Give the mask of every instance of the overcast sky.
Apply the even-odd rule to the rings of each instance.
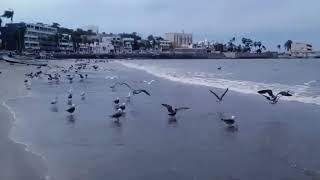
[[[57,22],[66,27],[75,28],[85,25],[98,25],[101,31],[117,33],[122,32],[137,32],[145,36],[149,34],[163,35],[166,32],[179,32],[183,30],[194,34],[196,40],[203,40],[206,36],[207,40],[226,41],[234,36],[238,39],[244,36],[249,37],[255,40],[260,40],[272,49],[278,44],[282,44],[289,39],[296,41],[308,42],[313,44],[315,48],[320,49],[320,0],[2,0],[5,2],[1,2],[0,11],[10,8],[14,9],[15,13],[14,18],[14,22],[39,22],[48,23]]]

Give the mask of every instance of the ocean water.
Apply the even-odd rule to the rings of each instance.
[[[83,180],[92,179],[99,180],[108,179],[119,180],[164,179],[202,180],[217,179],[225,180],[238,179],[254,179],[258,180],[283,179],[310,180],[320,178],[320,146],[318,142],[320,123],[319,89],[317,65],[320,65],[318,60],[196,60],[120,61],[106,63],[92,63],[100,66],[97,71],[90,69],[81,72],[89,74],[88,78],[80,82],[78,77],[71,84],[66,80],[56,83],[49,83],[45,77],[33,80],[31,87],[26,96],[10,100],[5,103],[14,114],[16,119],[10,135],[12,139],[27,145],[29,149],[44,158],[49,170],[47,179],[60,180],[68,180],[72,179]],[[113,91],[109,88],[113,83],[126,81],[135,88],[145,88],[151,93],[151,97],[141,95],[135,96],[127,103],[126,116],[121,119],[120,124],[114,123],[108,116],[115,112],[111,101],[117,97],[124,103],[129,90],[122,86]],[[295,91],[295,95],[275,105],[269,104],[264,98],[257,95],[256,91],[264,88]],[[167,103],[177,106],[189,106],[191,110],[179,113],[176,120],[169,118],[161,103]],[[208,88],[221,92],[221,88],[231,88],[222,104],[217,103],[212,95],[208,92]],[[219,120],[220,116],[237,116],[237,129],[229,129]],[[71,116],[65,111],[68,107],[67,98],[69,88],[73,90],[73,102],[76,106],[76,113]],[[55,65],[68,66],[75,63],[71,61],[53,61],[48,72],[59,72]],[[59,104],[51,106],[50,102],[57,95]],[[87,98],[81,99],[80,94],[84,90]],[[151,85],[143,81],[155,80]],[[217,70],[217,66],[222,66],[222,71]]]
[[[234,91],[242,93],[252,94],[256,94],[258,90],[265,89],[271,89],[276,92],[288,90],[295,92],[295,96],[291,98],[283,98],[283,99],[320,105],[320,74],[319,70],[320,64],[320,60],[316,59],[295,59],[271,60],[213,60],[173,61],[169,60],[155,61],[121,61],[119,63],[128,67],[145,71],[153,75],[177,82],[220,88],[229,88]],[[216,68],[222,67],[221,72]]]

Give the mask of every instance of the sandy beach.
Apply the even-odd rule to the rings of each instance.
[[[134,68],[129,68],[121,62],[93,63],[83,73],[88,73],[88,79],[81,81],[77,76],[71,84],[64,78],[59,83],[49,82],[44,78],[34,79],[31,90],[26,91],[23,83],[24,73],[35,71],[35,67],[2,65],[3,69],[7,69],[0,77],[6,88],[1,88],[2,97],[16,114],[16,120],[12,121],[12,115],[5,110],[2,116],[8,119],[3,122],[5,145],[4,157],[7,160],[1,162],[6,169],[4,179],[12,179],[21,177],[40,178],[47,174],[52,180],[88,179],[139,180],[143,179],[190,180],[198,179],[203,180],[215,179],[222,180],[243,180],[252,179],[259,180],[282,179],[299,180],[314,180],[320,177],[319,168],[320,162],[316,157],[320,147],[317,141],[320,113],[318,105],[296,101],[281,101],[274,106],[258,95],[239,93],[234,85],[221,103],[217,103],[215,98],[207,89],[222,93],[223,89],[178,81],[178,78],[186,78],[173,73],[179,72],[171,68],[164,71],[176,79],[172,81],[153,74]],[[109,116],[114,113],[112,101],[119,96],[122,103],[128,94],[128,87],[119,87],[112,91],[109,87],[116,82],[128,82],[134,88],[144,88],[150,92],[152,96],[136,95],[127,104],[126,114],[117,125]],[[165,102],[176,107],[186,106],[191,109],[178,113],[175,121],[167,115],[167,110],[160,105]],[[66,99],[69,89],[73,89],[73,102],[78,108],[72,117],[64,110],[68,107]],[[236,128],[229,128],[219,119],[223,116],[227,117],[236,116]],[[23,146],[8,139],[8,132],[13,122],[14,126],[10,132],[14,140],[28,144],[28,148],[36,153],[26,152]],[[67,67],[75,63],[71,61],[51,62]],[[49,102],[57,95],[60,102],[53,108]],[[88,93],[83,101],[79,95],[83,91]],[[197,73],[196,80],[200,81],[204,74]],[[100,67],[96,70],[90,68],[94,64]],[[46,160],[43,160],[35,154],[41,154]],[[153,84],[147,84],[152,80]],[[167,62],[166,66],[172,65]]]
[[[14,98],[21,96],[25,93],[25,89],[23,85],[24,75],[34,67],[22,66],[12,66],[7,63],[0,61],[0,70],[3,74],[0,74],[0,82],[1,86],[0,91],[0,103],[1,101],[0,110],[0,179],[7,180],[40,180],[45,178],[46,170],[43,160],[38,156],[32,153],[27,150],[25,145],[14,142],[9,138],[9,133],[14,121],[13,114],[9,112],[8,108],[2,104],[9,99]]]

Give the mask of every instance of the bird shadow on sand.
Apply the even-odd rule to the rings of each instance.
[[[59,111],[57,106],[56,105],[53,105],[53,107],[52,105],[50,109],[52,113],[53,111],[55,113]]]
[[[178,121],[177,118],[173,116],[174,117],[168,117],[168,121],[167,121],[169,126],[172,127],[178,127],[179,123],[178,125]]]
[[[68,114],[66,118],[68,123],[69,124],[75,124],[76,120],[76,116],[72,114],[69,115]]]
[[[72,100],[68,100],[67,103],[68,105],[72,105]]]

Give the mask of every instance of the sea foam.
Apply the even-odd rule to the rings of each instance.
[[[194,85],[199,85],[204,86],[224,89],[228,88],[233,91],[241,93],[250,94],[257,94],[257,91],[264,89],[271,89],[276,92],[290,90],[294,92],[294,96],[288,98],[284,97],[281,99],[289,101],[294,101],[313,104],[320,105],[320,96],[312,94],[307,90],[311,87],[307,84],[299,85],[288,85],[276,83],[274,84],[270,84],[250,81],[234,80],[224,79],[214,74],[203,72],[186,72],[184,73],[180,70],[168,67],[160,67],[154,64],[140,64],[135,62],[115,61],[118,63],[126,67],[144,71],[155,76],[166,79],[172,81],[177,82]]]

